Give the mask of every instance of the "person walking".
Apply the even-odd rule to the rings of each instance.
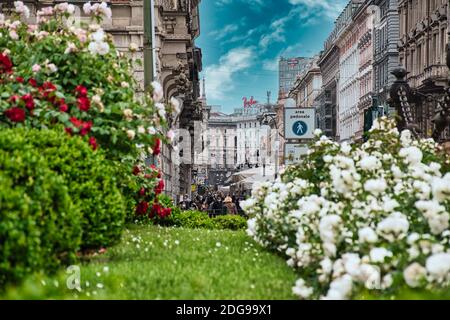
[[[224,205],[226,208],[227,214],[234,215],[238,214],[236,206],[233,202],[232,198],[228,196],[227,196],[224,201]]]

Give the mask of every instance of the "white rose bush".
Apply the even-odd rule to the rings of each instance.
[[[449,158],[434,141],[429,139],[415,140],[407,130],[399,133],[393,120],[381,117],[375,123],[366,142],[352,145],[334,142],[316,131],[317,138],[301,164],[289,167],[275,183],[266,182],[253,186],[252,197],[240,204],[251,218],[248,224],[248,234],[264,247],[278,252],[285,256],[288,265],[298,270],[300,276],[292,290],[300,299],[351,299],[363,292],[378,295],[393,295],[405,288],[435,291],[446,290],[450,283],[450,165]]]

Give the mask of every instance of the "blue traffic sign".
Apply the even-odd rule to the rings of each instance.
[[[293,131],[297,136],[301,136],[305,135],[308,131],[308,127],[307,124],[303,121],[295,121],[293,125]]]

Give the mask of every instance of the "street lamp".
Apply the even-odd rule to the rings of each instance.
[[[272,128],[273,127],[275,128],[277,132],[276,136],[275,145],[276,150],[275,165],[275,171],[274,176],[275,180],[277,179],[278,175],[278,167],[279,149],[280,139],[279,141],[279,136],[284,137],[279,131],[276,119],[276,113],[272,112],[265,112],[259,118],[260,124],[263,125],[267,125]],[[265,168],[265,163],[264,165],[264,170]]]

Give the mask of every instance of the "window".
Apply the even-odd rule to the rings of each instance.
[[[417,72],[415,73],[419,74],[421,73],[423,68],[422,61],[422,47],[423,46],[419,45],[417,47]]]

